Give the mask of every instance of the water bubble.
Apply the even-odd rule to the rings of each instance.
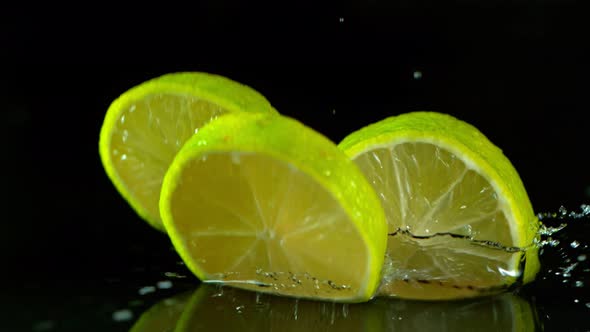
[[[580,243],[578,241],[574,241],[570,243],[570,245],[572,248],[576,248],[579,247]]]
[[[339,17],[339,22],[342,23],[344,22],[344,18],[343,17]]]
[[[579,303],[579,300],[578,299],[574,299],[574,303]]]
[[[126,154],[122,154],[120,159],[123,161],[127,159],[127,155]]]
[[[580,288],[584,286],[584,282],[579,280],[575,282],[575,287],[580,287]]]
[[[117,322],[122,322],[131,320],[133,317],[133,313],[128,309],[123,309],[121,310],[120,310],[113,312],[112,317],[113,320]]]
[[[588,308],[590,308],[590,302],[589,302],[584,305]]]
[[[417,70],[413,72],[413,78],[416,80],[418,80],[422,78],[422,72]]]
[[[581,254],[583,255],[579,255],[577,258],[577,260],[581,262],[581,261],[585,261],[587,257],[585,254]]]
[[[238,314],[244,313],[243,312],[243,311],[245,308],[245,306],[243,305],[239,305],[241,306],[237,306],[235,309]]]

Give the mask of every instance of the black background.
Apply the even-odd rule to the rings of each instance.
[[[555,211],[562,205],[572,210],[590,201],[588,132],[589,66],[587,13],[575,1],[490,1],[483,3],[460,1],[449,3],[366,1],[353,6],[288,5],[259,7],[221,2],[192,9],[181,7],[160,8],[148,14],[131,11],[64,7],[32,12],[25,8],[2,11],[2,51],[0,140],[3,181],[3,232],[4,278],[35,291],[67,281],[75,294],[76,285],[114,275],[125,278],[135,266],[164,266],[177,259],[166,237],[144,224],[123,201],[105,175],[98,156],[98,134],[109,103],[127,89],[150,78],[174,71],[203,71],[223,75],[253,87],[267,97],[279,112],[298,119],[337,142],[350,132],[385,117],[411,111],[428,110],[449,113],[476,126],[506,154],[520,174],[536,212]],[[546,289],[542,291],[558,296],[559,290]]]

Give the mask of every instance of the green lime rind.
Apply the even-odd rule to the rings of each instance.
[[[122,112],[133,104],[155,94],[172,94],[190,97],[195,97],[212,103],[229,112],[258,112],[278,114],[265,97],[250,87],[221,76],[200,72],[178,72],[164,75],[144,82],[130,89],[113,101],[108,109],[100,132],[99,143],[99,152],[102,163],[107,175],[118,191],[140,217],[157,230],[165,232],[160,216],[151,214],[139,201],[117,172],[113,163],[110,149],[113,130]]]
[[[443,143],[450,151],[463,158],[469,167],[479,169],[482,175],[487,178],[499,194],[499,198],[504,210],[509,212],[509,218],[515,222],[519,233],[516,245],[522,248],[526,248],[526,263],[523,279],[525,283],[533,281],[540,268],[540,263],[538,257],[538,249],[535,244],[538,239],[539,220],[535,215],[530,201],[522,181],[516,170],[502,151],[491,142],[475,127],[465,122],[448,115],[434,112],[412,112],[391,117],[369,125],[349,135],[342,140],[339,146],[352,159],[363,152],[380,147],[389,146],[408,141],[433,142]]]
[[[192,160],[211,153],[240,151],[258,153],[289,163],[316,180],[339,202],[354,224],[367,245],[369,256],[366,285],[352,301],[365,301],[373,296],[380,282],[380,272],[383,264],[387,238],[387,224],[384,212],[377,195],[360,170],[332,141],[308,127],[293,119],[282,116],[270,116],[262,114],[226,114],[207,124],[185,144],[172,163],[164,179],[160,202],[160,210],[164,224],[177,251],[194,274],[205,281],[208,277],[191,258],[175,226],[170,205],[172,195],[181,177],[183,167]]]

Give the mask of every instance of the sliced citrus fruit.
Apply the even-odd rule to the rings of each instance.
[[[368,300],[378,287],[385,252],[387,225],[378,197],[356,165],[328,139],[297,121],[286,117],[257,114],[229,114],[212,121],[190,139],[177,155],[164,179],[160,203],[161,214],[167,231],[176,249],[191,270],[202,280],[223,283],[243,288],[292,296],[354,302]]]
[[[108,176],[120,193],[137,213],[151,225],[160,231],[164,230],[159,213],[158,205],[162,179],[170,163],[185,141],[210,120],[226,113],[239,112],[253,112],[276,113],[266,99],[251,88],[221,76],[197,72],[184,72],[165,75],[145,82],[125,92],[111,104],[106,114],[100,133],[99,151],[102,162]]]
[[[531,281],[540,268],[535,245],[539,225],[520,177],[508,159],[476,128],[451,116],[432,112],[414,112],[385,119],[350,134],[339,145],[359,166],[380,197],[387,217],[389,238],[383,284],[380,290],[382,294],[421,299],[443,299],[474,296],[500,290],[521,281]]]

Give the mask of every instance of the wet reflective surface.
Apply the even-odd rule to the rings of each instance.
[[[272,331],[276,330],[297,331],[412,331],[436,329],[446,331],[552,331],[561,330],[584,331],[590,329],[590,259],[590,244],[586,237],[590,232],[590,221],[583,207],[577,210],[540,214],[542,220],[548,228],[566,225],[562,229],[544,237],[553,240],[541,250],[542,270],[534,283],[497,295],[457,301],[411,301],[388,298],[377,298],[364,304],[345,304],[300,300],[206,284],[200,284],[183,265],[171,248],[157,253],[147,248],[124,254],[132,264],[126,269],[99,279],[78,280],[73,273],[71,280],[28,283],[25,292],[8,289],[6,300],[14,309],[7,322],[13,331],[134,331],[200,331],[205,330],[250,331]],[[160,249],[167,247],[164,241],[153,244]]]

